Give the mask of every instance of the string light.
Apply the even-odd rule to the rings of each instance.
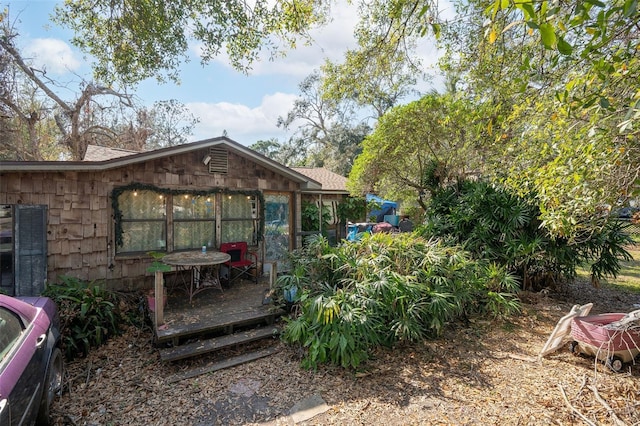
[[[123,228],[122,224],[123,218],[122,209],[120,205],[120,201],[125,201],[118,198],[123,194],[128,193],[137,196],[138,190],[155,192],[157,194],[167,195],[177,197],[185,194],[185,189],[175,189],[161,188],[152,184],[136,183],[114,188],[111,192],[112,206],[114,213],[114,226],[115,242],[119,247],[123,246]],[[194,196],[209,196],[212,194],[229,195],[229,199],[232,199],[231,193],[237,196],[250,196],[252,200],[257,201],[259,205],[264,205],[264,194],[259,190],[230,190],[229,188],[215,187],[204,190],[194,190],[188,192]],[[264,224],[264,215],[256,213],[256,215],[259,220],[258,225],[257,238],[258,242],[263,240]],[[175,197],[173,201],[178,201]]]

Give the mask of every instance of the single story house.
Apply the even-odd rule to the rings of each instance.
[[[152,260],[148,253],[201,249],[203,245],[215,251],[224,242],[246,241],[257,256],[259,272],[266,263],[284,260],[286,252],[302,245],[301,220],[301,205],[304,198],[328,206],[335,212],[337,203],[348,194],[344,186],[345,178],[322,169],[288,168],[224,136],[146,152],[137,152],[90,146],[84,161],[60,162],[0,162],[0,291],[15,295],[36,295],[42,291],[45,283],[63,275],[106,282],[111,289],[136,290],[151,285],[153,277],[147,270]],[[342,232],[335,217],[331,225],[338,238]]]

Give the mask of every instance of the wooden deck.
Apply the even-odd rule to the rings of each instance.
[[[173,289],[169,287],[167,304],[164,309],[164,320],[165,324],[156,330],[157,342],[175,341],[184,337],[188,338],[194,335],[214,333],[229,334],[240,327],[253,324],[270,322],[282,313],[275,309],[268,301],[269,283],[261,280],[258,284],[244,280],[237,280],[229,287],[221,290],[212,288],[200,293],[195,296],[191,305],[187,296],[177,288]]]
[[[245,280],[237,280],[229,287],[223,287],[223,291],[212,288],[197,294],[190,305],[188,296],[177,288],[173,289],[169,286],[167,306],[163,309],[165,324],[156,329],[156,342],[159,347],[161,359],[165,361],[174,361],[216,351],[233,346],[237,347],[250,342],[279,335],[281,329],[273,323],[285,312],[272,306],[269,298],[269,282],[262,279],[257,283]]]

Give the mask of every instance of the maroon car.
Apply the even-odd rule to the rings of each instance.
[[[60,349],[60,331],[57,307],[52,300],[44,297],[18,298],[0,295],[0,425],[18,425],[49,424],[50,407],[56,395],[62,390],[63,361]]]

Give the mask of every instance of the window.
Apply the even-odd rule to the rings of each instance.
[[[213,196],[196,196],[188,194],[176,195],[173,198],[173,238],[174,236],[173,246],[174,250],[195,249],[199,248],[205,245],[209,248],[216,247],[215,230],[215,201]]]
[[[238,194],[223,195],[222,208],[221,242],[228,242],[245,241],[251,244],[255,244],[257,240],[256,236],[257,222],[257,208],[256,197]]]
[[[140,190],[119,188],[114,195],[117,199],[117,208],[120,214],[116,215],[116,226],[117,254],[130,254],[153,251],[199,250],[203,245],[215,250],[221,242],[234,242],[243,241],[249,244],[256,244],[258,239],[257,232],[259,220],[257,195],[246,194],[232,194],[215,191],[208,193],[202,191],[182,192],[158,188]]]
[[[152,191],[126,191],[119,195],[118,202],[122,216],[121,222],[122,230],[122,246],[118,248],[119,253],[133,252],[160,251],[166,250],[166,196]]]
[[[12,312],[6,309],[0,307],[0,362],[9,353],[22,334],[23,328],[21,320]]]

